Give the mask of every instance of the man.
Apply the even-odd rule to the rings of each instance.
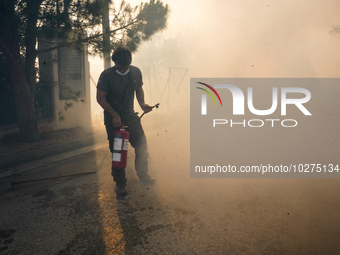
[[[135,150],[135,168],[138,176],[142,182],[152,183],[153,181],[148,174],[148,159],[147,144],[145,135],[141,125],[140,119],[134,111],[134,93],[142,110],[146,113],[151,111],[152,107],[144,102],[144,95],[142,77],[140,69],[131,65],[132,60],[131,53],[127,48],[119,47],[113,52],[112,59],[116,66],[107,69],[102,72],[99,79],[97,87],[97,101],[104,110],[104,120],[109,142],[110,151],[113,152],[114,131],[125,125],[128,126],[129,138],[130,143]],[[112,174],[113,178],[116,183],[116,192],[118,196],[123,196],[127,195],[125,169],[112,169]]]

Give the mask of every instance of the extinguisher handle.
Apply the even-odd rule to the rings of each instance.
[[[118,128],[121,129],[127,129],[129,127],[127,126],[122,122],[121,123],[121,127]]]
[[[151,107],[151,109],[156,108],[154,107],[159,108],[159,103],[157,103],[157,104]],[[141,115],[139,119],[141,119],[143,117],[146,112],[142,112],[144,113]]]

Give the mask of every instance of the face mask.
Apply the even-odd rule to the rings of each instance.
[[[118,74],[123,76],[129,73],[130,71],[130,69],[129,69],[123,73],[119,72],[121,71],[116,70],[116,71]]]

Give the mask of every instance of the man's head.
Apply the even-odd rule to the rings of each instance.
[[[112,57],[112,59],[115,64],[116,67],[119,72],[123,73],[127,71],[132,61],[132,59],[131,52],[127,49],[123,47],[119,47],[113,52]]]

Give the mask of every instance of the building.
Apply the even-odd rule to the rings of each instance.
[[[79,49],[67,47],[62,47],[39,54],[37,66],[38,70],[38,79],[36,95],[36,109],[39,131],[44,132],[80,127],[91,130],[91,110],[89,65],[86,44],[82,44]],[[19,133],[14,103],[14,97],[11,88],[10,79],[6,75],[6,66],[3,66],[1,75],[0,98],[0,139],[8,135]],[[39,50],[55,47],[58,43],[44,40],[40,40],[38,46]],[[0,64],[5,65],[4,60]]]

